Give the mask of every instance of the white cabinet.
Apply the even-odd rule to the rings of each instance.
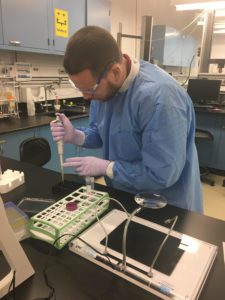
[[[2,17],[0,13],[0,46],[1,45],[3,45],[3,32],[2,21]],[[0,3],[0,11],[1,13],[1,1]]]
[[[173,28],[165,25],[153,25],[152,40],[152,53],[151,57],[157,61],[160,65],[169,66],[178,66],[189,67],[195,53],[196,49],[196,42],[194,38],[190,36],[187,36]]]
[[[110,17],[111,1],[109,0],[87,0],[87,25],[96,25],[102,27],[107,30],[110,31],[111,28]]]

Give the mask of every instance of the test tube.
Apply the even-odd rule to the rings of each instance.
[[[95,178],[91,176],[87,176],[85,177],[86,189],[87,193],[91,193],[92,190],[94,190],[94,184]]]

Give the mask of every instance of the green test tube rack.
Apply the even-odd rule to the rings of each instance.
[[[96,215],[99,216],[109,207],[109,197],[108,193],[93,190],[89,191],[83,186],[68,195],[37,214],[31,218],[28,224],[29,231],[32,237],[43,240],[53,245],[58,249],[62,249],[66,244],[78,235],[92,223],[96,220]],[[68,203],[76,203],[76,210],[67,210]]]

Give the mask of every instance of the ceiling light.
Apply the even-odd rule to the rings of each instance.
[[[178,4],[176,5],[176,9],[177,11],[190,10],[199,10],[210,9],[214,10],[221,9],[225,9],[225,1],[215,2],[216,1],[212,2],[206,2],[196,3],[182,4]]]
[[[225,22],[221,23],[215,23],[214,26],[215,29],[225,29]],[[202,20],[203,21],[198,21],[197,25],[204,26],[204,21]]]
[[[225,10],[217,10],[215,13],[216,18],[217,17],[221,17],[225,16]]]
[[[213,33],[216,34],[224,34],[225,33],[225,29],[221,29],[223,30],[214,30]]]

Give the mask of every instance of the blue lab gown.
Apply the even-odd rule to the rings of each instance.
[[[195,115],[192,102],[187,93],[171,76],[156,66],[141,60],[139,71],[126,90],[118,93],[106,102],[92,100],[90,110],[89,127],[84,130],[86,137],[83,147],[92,148],[103,147],[103,158],[115,162],[113,170],[114,176],[113,181],[106,177],[107,184],[115,188],[133,193],[144,192],[158,193],[166,197],[170,204],[193,211],[202,212],[202,194],[200,180],[198,159],[195,144]]]

